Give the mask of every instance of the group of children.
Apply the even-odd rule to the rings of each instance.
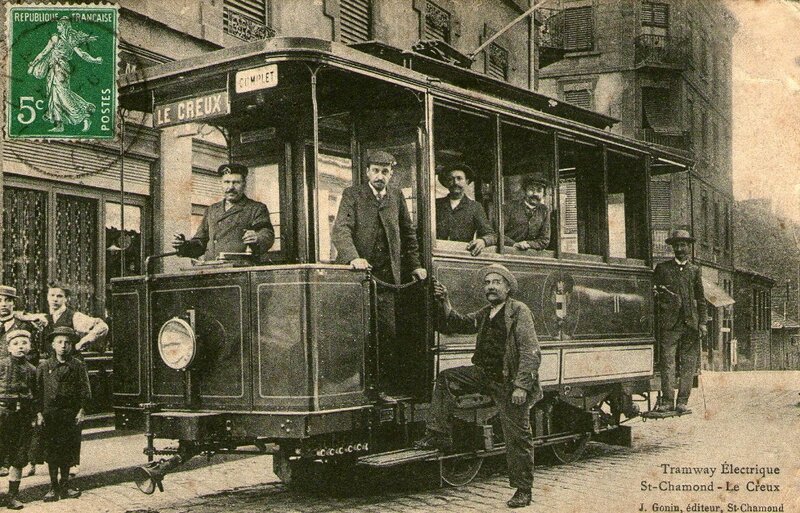
[[[36,353],[32,341],[35,324],[22,322],[13,315],[13,302],[17,297],[15,288],[0,285],[0,460],[8,465],[9,484],[5,504],[10,509],[24,508],[18,497],[23,468],[30,462],[36,463],[31,450],[32,444],[40,446],[42,456],[48,464],[51,486],[43,500],[47,502],[79,497],[81,492],[69,486],[70,467],[76,463],[80,451],[81,427],[85,414],[85,408],[91,396],[88,374],[85,363],[73,353],[81,338],[73,327],[52,323],[45,332],[44,347],[51,354],[38,362],[38,368],[31,361],[31,355]]]

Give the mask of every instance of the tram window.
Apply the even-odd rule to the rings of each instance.
[[[554,249],[556,234],[553,225],[556,217],[552,215],[554,205],[553,182],[553,141],[552,134],[541,131],[510,124],[503,124],[502,131],[503,195],[503,222],[507,251],[522,254],[530,254],[551,256],[555,254],[547,251]]]
[[[495,210],[493,202],[494,192],[495,144],[494,123],[491,118],[436,105],[434,112],[434,140],[437,178],[436,189],[436,224],[437,248],[466,251],[468,245],[476,236],[491,244],[496,240],[495,229],[491,220]],[[467,183],[453,184],[448,188],[450,170],[455,171],[457,166],[467,167],[462,170]],[[460,199],[462,190],[467,203]],[[466,207],[473,201],[477,202],[476,206]]]
[[[267,207],[270,213],[270,220],[273,226],[275,234],[275,241],[269,252],[280,252],[282,247],[281,222],[281,211],[279,173],[279,165],[275,163],[250,167],[250,172],[254,179],[248,179],[248,192],[254,200],[264,203]]]
[[[336,261],[337,251],[331,240],[331,235],[338,211],[344,189],[353,184],[352,159],[347,155],[336,154],[329,150],[320,151],[318,162],[318,200],[319,204],[318,215],[320,262],[330,263]]]
[[[605,210],[603,188],[603,162],[601,149],[596,147],[562,139],[559,146],[560,150],[559,189],[561,212],[559,226],[561,249],[562,253],[566,253],[602,256],[604,252],[603,230],[606,220],[602,217]]]
[[[609,151],[607,160],[608,164],[608,239],[610,257],[645,260],[647,255],[646,238],[647,234],[646,203],[646,186],[644,166],[642,160]]]

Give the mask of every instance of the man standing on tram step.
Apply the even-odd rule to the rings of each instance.
[[[70,327],[55,327],[46,340],[51,343],[52,353],[49,358],[40,362],[37,371],[37,381],[38,403],[41,409],[40,422],[43,426],[43,437],[51,484],[50,490],[44,497],[45,503],[62,499],[79,497],[81,492],[69,487],[69,471],[76,449],[77,434],[85,417],[85,409],[92,397],[87,370],[84,362],[72,356],[73,345],[78,341],[78,335]]]
[[[223,200],[208,207],[201,224],[193,238],[187,241],[184,234],[176,234],[172,244],[179,256],[196,258],[203,256],[206,261],[218,259],[220,253],[247,253],[251,251],[257,262],[265,262],[267,252],[274,244],[274,231],[267,206],[262,203],[249,199],[244,193],[249,168],[241,164],[230,163],[221,165],[218,169],[224,194]]]
[[[451,306],[445,286],[434,280],[434,294],[440,305],[440,330],[445,333],[477,334],[476,349],[472,358],[473,365],[451,368],[438,373],[428,417],[426,436],[413,445],[419,449],[436,449],[446,452],[452,450],[452,416],[455,400],[454,393],[465,394],[480,392],[490,395],[498,409],[507,450],[506,455],[510,485],[517,490],[507,504],[511,509],[530,505],[534,463],[533,436],[530,421],[530,409],[543,396],[538,377],[541,355],[532,315],[526,304],[509,297],[518,287],[516,278],[507,268],[499,264],[492,264],[481,269],[483,289],[489,304],[470,314],[461,314]]]
[[[464,190],[467,185],[474,181],[474,171],[464,163],[457,163],[445,167],[438,175],[439,182],[449,190],[448,196],[436,200],[436,225],[437,239],[442,240],[460,241],[469,243],[466,249],[474,256],[480,254],[485,247],[496,243],[495,232],[488,220],[481,204],[467,197]]]
[[[393,285],[401,284],[402,277],[409,272],[414,280],[425,280],[428,272],[421,266],[415,227],[411,218],[402,191],[389,186],[396,161],[392,155],[384,151],[368,151],[366,167],[367,183],[351,186],[344,190],[332,234],[332,241],[337,251],[337,262],[349,264],[354,271],[365,271],[370,269],[375,278]],[[399,371],[399,355],[394,347],[395,337],[395,291],[378,284],[377,291],[377,311],[379,367],[379,391],[383,400],[392,400],[386,394],[398,391],[386,389],[392,387],[392,379]]]
[[[92,317],[77,311],[67,305],[72,291],[65,286],[55,283],[50,283],[48,290],[47,298],[49,310],[49,314],[37,314],[42,321],[44,338],[48,338],[54,329],[61,327],[67,327],[73,329],[81,339],[74,346],[73,356],[83,360],[82,351],[90,349],[92,344],[108,333],[109,328],[106,322],[99,318]],[[40,446],[41,448],[41,441],[38,433],[31,448],[31,466],[26,474],[33,475],[36,471],[36,464],[43,462]],[[71,475],[77,475],[80,470],[80,448],[82,435],[79,428],[76,433],[77,440],[76,447],[77,448],[71,468]]]
[[[510,245],[519,250],[546,250],[550,242],[551,229],[550,222],[550,208],[543,202],[547,187],[547,182],[532,175],[525,175],[521,181],[521,191],[524,197],[504,203],[505,245]]]
[[[706,321],[706,305],[700,267],[690,261],[690,245],[695,241],[686,230],[675,230],[665,242],[673,247],[674,259],[660,263],[655,268],[654,283],[658,307],[660,358],[662,396],[661,401],[656,410],[663,413],[675,410],[679,413],[691,412],[687,406],[693,383],[694,374],[699,361],[700,347],[700,335],[705,336],[707,332]],[[676,355],[679,363],[680,379],[677,404],[673,406],[674,396]]]

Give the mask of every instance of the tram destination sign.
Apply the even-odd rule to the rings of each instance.
[[[219,91],[200,96],[162,104],[156,104],[154,108],[154,125],[158,128],[190,122],[197,122],[230,114],[230,105],[228,91]]]
[[[271,64],[264,66],[238,71],[235,76],[235,87],[236,93],[244,93],[274,87],[278,85],[278,64]]]

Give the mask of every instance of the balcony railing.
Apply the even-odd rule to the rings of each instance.
[[[658,67],[664,67],[676,69],[687,69],[689,56],[684,43],[676,38],[668,36],[644,34],[637,37],[635,47],[635,63],[637,67],[651,66]]]
[[[262,40],[276,36],[275,30],[264,23],[257,21],[250,17],[241,14],[225,6],[223,8],[223,24],[224,32],[241,40],[247,42]]]
[[[657,131],[651,128],[643,128],[641,131],[641,138],[645,141],[682,150],[687,151],[691,151],[691,135],[689,131],[682,131],[678,133],[672,133],[668,134]]]

